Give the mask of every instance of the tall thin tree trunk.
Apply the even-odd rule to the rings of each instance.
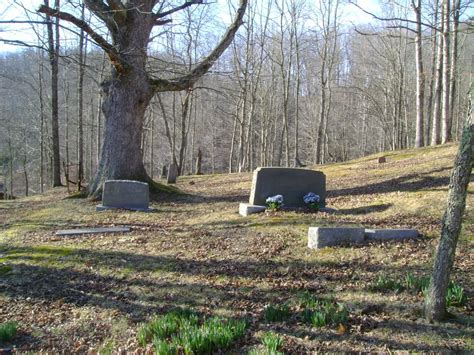
[[[42,58],[40,58],[39,75],[39,89],[38,94],[39,92],[40,114],[40,174],[39,179],[40,189],[40,193],[44,192],[44,145],[45,136],[44,132],[45,118],[44,102],[43,93],[43,67]]]
[[[474,122],[472,116],[472,108],[474,92],[474,86],[471,82],[470,98],[469,107],[457,155],[451,175],[448,194],[447,205],[443,219],[441,235],[435,260],[430,284],[425,302],[425,315],[428,320],[440,321],[446,317],[446,297],[457,244],[462,224],[462,218],[465,208],[468,184],[469,184],[472,171],[474,140]]]
[[[51,68],[51,102],[52,114],[51,118],[52,140],[52,187],[61,186],[60,165],[59,115],[58,90],[59,56],[59,50],[60,46],[59,41],[59,18],[55,18],[54,25],[54,32],[53,29],[53,24],[51,18],[47,15],[48,26],[47,24],[48,38],[48,43],[49,47],[48,49]],[[55,0],[55,8],[59,11],[60,4],[60,0]],[[44,0],[44,5],[49,6],[49,0]]]
[[[450,83],[449,106],[449,119],[450,127],[448,127],[449,132],[452,133],[452,124],[454,119],[455,107],[454,103],[456,91],[457,75],[458,48],[458,33],[460,13],[460,0],[453,0],[453,6],[452,13],[453,11],[452,32],[452,50],[451,55],[450,78]]]
[[[441,143],[441,95],[443,83],[442,77],[443,75],[443,48],[444,14],[444,10],[442,10],[441,15],[441,28],[439,34],[437,52],[436,66],[435,89],[434,96],[433,113],[432,126],[431,145],[437,145]]]
[[[416,21],[416,32],[415,36],[416,56],[416,72],[417,76],[416,83],[416,122],[415,147],[418,148],[424,146],[424,76],[423,65],[422,42],[421,7],[421,0],[417,0],[416,5],[414,0],[412,0],[412,7],[415,13]]]
[[[438,37],[437,32],[434,28],[431,32],[432,39],[431,62],[431,70],[429,86],[429,95],[427,101],[428,105],[426,118],[425,137],[425,144],[432,144],[431,141],[430,131],[432,119],[434,102],[433,103],[434,93],[434,84],[436,75],[437,55],[437,39]],[[434,17],[433,25],[437,26],[438,22],[438,8],[439,0],[435,0],[435,10],[433,15]]]
[[[82,183],[84,179],[84,131],[83,127],[84,113],[84,107],[83,100],[84,98],[83,91],[85,68],[84,38],[84,32],[85,31],[81,30],[79,39],[78,78],[78,85],[77,89],[78,95],[78,157],[77,184],[77,191],[81,191]],[[81,15],[81,19],[84,20],[85,10],[84,4],[82,4]]]
[[[451,117],[449,116],[450,112],[449,106],[450,106],[450,33],[450,0],[444,0],[443,8],[444,16],[443,45],[443,74],[442,79],[443,83],[442,92],[442,118],[441,141],[443,144],[449,142],[451,139]]]

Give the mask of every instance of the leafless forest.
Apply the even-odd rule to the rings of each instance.
[[[296,166],[339,162],[377,152],[446,143],[458,138],[467,108],[467,93],[473,70],[474,43],[471,0],[433,0],[385,1],[380,3],[381,13],[375,14],[368,25],[348,22],[345,12],[357,5],[335,0],[262,0],[250,2],[242,25],[234,41],[208,74],[186,91],[160,93],[154,97],[147,111],[141,145],[143,158],[149,175],[158,179],[164,166],[174,162],[182,175],[196,173],[198,156],[202,156],[202,174],[251,171],[258,166]],[[54,153],[59,154],[62,184],[69,180],[73,190],[79,180],[84,186],[93,176],[98,166],[104,126],[101,85],[110,73],[109,61],[90,36],[65,22],[34,13],[34,9],[26,9],[31,24],[21,24],[22,28],[28,27],[34,37],[30,43],[17,42],[14,32],[5,29],[7,18],[0,25],[2,41],[18,44],[22,49],[0,54],[0,158],[6,188],[18,196],[42,192],[54,184],[53,167]],[[189,70],[218,40],[225,25],[221,17],[233,11],[213,4],[195,4],[184,9],[169,23],[162,25],[148,48],[149,70],[171,77]],[[55,7],[63,6],[94,26],[94,20],[81,3],[70,2],[61,4],[56,0]]]

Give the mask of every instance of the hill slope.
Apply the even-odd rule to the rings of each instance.
[[[458,317],[456,321],[440,325],[427,324],[421,319],[422,295],[408,290],[391,291],[387,282],[380,290],[380,280],[404,280],[408,273],[418,279],[429,273],[439,231],[440,218],[444,210],[450,171],[456,149],[455,145],[386,153],[387,163],[378,164],[376,155],[350,162],[319,167],[328,177],[328,206],[338,209],[336,213],[310,213],[303,211],[284,211],[241,217],[237,213],[238,203],[248,200],[252,174],[240,174],[182,177],[177,185],[191,195],[172,198],[157,196],[151,205],[157,210],[152,213],[117,211],[95,212],[95,203],[87,200],[64,199],[66,192],[61,189],[21,200],[0,202],[0,319],[19,321],[21,331],[13,341],[20,349],[37,351],[41,349],[84,352],[90,349],[139,349],[135,335],[139,325],[155,313],[160,314],[176,306],[191,307],[204,315],[247,316],[251,321],[247,335],[231,348],[231,352],[244,353],[253,348],[261,349],[261,335],[270,329],[284,336],[283,352],[389,350],[448,351],[474,351],[472,340],[474,285],[472,281],[474,232],[474,186],[470,186],[465,221],[455,266],[454,280],[463,286],[469,299],[466,305],[449,309]],[[354,248],[331,248],[315,251],[306,248],[307,227],[318,225],[362,225],[366,227],[407,227],[419,229],[425,237],[421,240],[396,243],[370,244]],[[317,298],[330,298],[346,305],[350,311],[348,322],[343,328],[334,326],[318,328],[304,323],[298,298],[304,290]],[[132,225],[132,233],[61,238],[53,235],[57,229],[112,225]],[[285,321],[270,323],[264,319],[266,305],[277,306],[287,302],[291,313]]]

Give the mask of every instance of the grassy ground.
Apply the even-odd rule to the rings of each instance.
[[[237,213],[239,203],[248,200],[252,174],[241,174],[182,177],[177,186],[190,195],[173,198],[156,196],[152,203],[153,213],[118,211],[95,212],[95,202],[81,199],[66,199],[66,190],[56,189],[44,195],[0,203],[0,322],[13,321],[18,323],[18,332],[11,342],[0,342],[0,348],[16,346],[19,350],[76,352],[124,350],[142,352],[148,350],[138,344],[137,333],[143,323],[178,306],[191,308],[203,317],[216,316],[247,319],[249,324],[244,337],[236,341],[228,351],[232,353],[258,352],[275,332],[281,339],[280,351],[288,353],[307,353],[317,351],[474,351],[474,253],[474,186],[470,186],[463,230],[454,267],[453,279],[464,287],[468,300],[464,306],[449,308],[454,319],[442,324],[429,324],[422,319],[422,295],[408,291],[371,291],[371,287],[380,275],[402,280],[409,271],[416,276],[427,275],[430,270],[440,228],[440,220],[445,204],[449,175],[456,147],[446,146],[417,150],[387,153],[387,164],[378,164],[376,155],[346,163],[321,167],[328,180],[328,206],[338,209],[337,213],[311,213],[303,211],[281,211],[241,217]],[[424,236],[421,240],[396,243],[377,243],[348,248],[329,248],[317,251],[306,248],[307,227],[320,225],[358,225],[368,227],[416,227]],[[304,290],[317,299],[331,299],[345,305],[349,311],[347,324],[318,327],[304,322],[298,300]],[[56,230],[78,227],[117,226],[132,225],[132,233],[63,237],[54,236]],[[265,315],[269,308],[288,304],[288,315],[280,321],[270,322]]]

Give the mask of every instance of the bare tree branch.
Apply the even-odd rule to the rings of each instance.
[[[182,10],[190,6],[197,4],[203,4],[203,0],[186,0],[184,4],[181,5],[164,12],[158,13],[155,16],[157,19],[165,17],[170,15],[174,13]]]
[[[47,49],[45,47],[38,45],[31,44],[23,41],[17,40],[12,40],[1,38],[0,37],[0,42],[11,45],[20,46],[31,48],[38,48],[43,50]]]
[[[393,17],[389,17],[387,18],[379,16],[373,13],[366,10],[360,6],[352,0],[349,0],[349,3],[355,6],[362,11],[367,14],[371,16],[375,19],[382,21],[397,21],[404,22],[412,24],[416,24],[416,21],[411,20],[406,18]],[[437,27],[427,23],[422,23],[422,25],[427,27],[436,31],[440,31]],[[403,28],[409,29],[410,28],[399,26]],[[415,31],[411,29],[410,29],[410,31]]]
[[[190,87],[206,73],[220,56],[227,48],[231,43],[239,27],[243,22],[243,17],[249,0],[240,0],[238,8],[232,23],[228,28],[222,39],[210,54],[206,57],[188,74],[178,78],[170,79],[160,79],[162,78],[151,79],[151,84],[154,88],[156,92],[173,91],[179,91],[184,90]]]
[[[119,72],[123,70],[125,65],[123,61],[120,56],[118,51],[100,35],[93,30],[86,22],[68,13],[59,11],[51,8],[44,5],[41,5],[37,12],[43,13],[52,17],[55,17],[74,24],[88,34],[96,43],[99,46],[107,53],[112,63],[117,69]]]
[[[50,22],[48,21],[36,21],[26,20],[22,21],[18,20],[0,20],[0,24],[47,24]]]

